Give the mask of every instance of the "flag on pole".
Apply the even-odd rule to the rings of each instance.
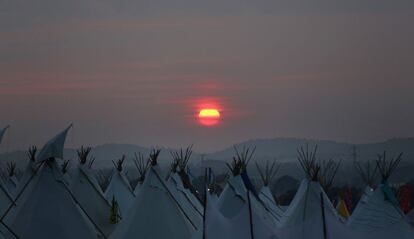
[[[3,137],[5,134],[5,133],[10,126],[8,125],[9,126],[4,127],[6,128],[0,129],[0,144],[1,144]]]
[[[70,126],[47,142],[39,153],[37,158],[39,161],[43,161],[48,159],[51,158],[63,158],[63,153],[64,145],[68,131],[73,127],[72,123]]]

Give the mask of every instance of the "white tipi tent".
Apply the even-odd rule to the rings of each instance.
[[[135,154],[135,156],[134,163],[138,171],[138,178],[137,183],[134,189],[134,194],[137,195],[138,195],[140,188],[142,185],[144,183],[146,174],[150,166],[150,164],[149,160],[145,160],[143,154],[139,153],[137,154]]]
[[[67,133],[71,126],[51,140],[44,146],[39,155],[38,161],[42,166],[37,175],[30,182],[33,186],[26,188],[31,190],[29,197],[20,199],[16,198],[16,207],[6,220],[19,237],[22,238],[97,238],[97,234],[91,222],[87,220],[86,216],[75,202],[75,200],[62,177],[61,172],[57,164],[56,158],[63,158],[63,148]]]
[[[238,214],[244,205],[246,201],[245,195],[246,189],[240,176],[241,175],[237,175],[230,178],[227,183],[219,197],[217,204],[218,208],[223,215],[228,218],[232,218]]]
[[[244,148],[242,153],[240,154],[236,148],[235,149],[237,155],[233,158],[232,164],[227,164],[228,167],[232,174],[232,177],[228,180],[227,184],[220,195],[217,203],[217,207],[226,218],[232,218],[238,214],[246,202],[246,195],[247,190],[240,175],[244,171],[246,171],[246,168],[254,153],[254,149],[252,150]]]
[[[90,147],[85,148],[82,146],[80,150],[77,151],[79,163],[74,171],[70,185],[71,190],[79,202],[87,213],[105,234],[109,236],[115,228],[115,225],[110,223],[111,204],[106,199],[103,192],[96,179],[91,171],[91,167],[93,162],[92,158],[88,157],[91,151]]]
[[[326,239],[357,238],[357,236],[347,229],[345,225],[340,221],[335,209],[321,186],[318,180],[320,180],[320,167],[317,162],[316,155],[317,146],[314,151],[310,152],[307,146],[306,151],[301,147],[298,158],[301,165],[307,176],[301,183],[299,188],[294,198],[281,219],[278,231],[279,238],[294,239],[302,238],[313,239]]]
[[[278,220],[280,220],[281,216],[283,215],[283,211],[281,210],[277,204],[269,187],[269,185],[276,174],[280,168],[280,165],[276,166],[276,162],[272,162],[271,166],[267,160],[265,168],[262,169],[256,162],[256,165],[257,169],[260,175],[263,182],[263,186],[259,193],[259,197],[261,201],[265,204],[266,207],[274,217]]]
[[[10,227],[18,234],[20,238],[96,238],[97,236],[92,224],[88,223],[85,217],[73,200],[64,183],[59,170],[58,166],[55,161],[48,161],[42,168],[36,181],[30,196],[23,205],[19,205],[21,206]]]
[[[276,235],[276,230],[263,221],[262,217],[252,210],[252,205],[248,202],[243,205],[239,213],[234,217],[230,219],[223,216],[214,203],[211,203],[211,197],[212,195],[207,192],[206,197],[206,211],[204,228],[198,230],[192,238],[193,239],[255,239],[253,238],[262,239],[274,239],[278,238]],[[246,198],[254,198],[248,190],[247,193]]]
[[[261,222],[265,223],[269,227],[275,227],[277,224],[277,219],[273,216],[271,211],[262,201],[256,192],[247,174],[247,165],[254,153],[254,149],[252,150],[245,148],[240,153],[236,148],[236,155],[233,159],[232,165],[228,165],[233,175],[228,181],[222,193],[221,193],[217,203],[217,207],[223,215],[225,217],[229,219],[233,219],[239,215],[248,203],[249,204],[254,215],[259,217]],[[252,191],[255,196],[247,199],[248,191]]]
[[[356,238],[356,235],[351,232],[340,220],[336,212],[329,199],[318,182],[304,179],[301,184],[292,202],[281,219],[278,231],[279,238],[293,239],[300,238],[319,239]]]
[[[367,161],[363,163],[360,162],[355,160],[354,163],[355,169],[359,175],[366,185],[361,197],[357,205],[353,211],[347,222],[348,225],[352,225],[358,218],[360,213],[360,211],[364,211],[365,206],[369,200],[370,197],[374,194],[375,188],[375,183],[377,179],[378,173],[378,168],[375,161],[373,165],[370,161]]]
[[[122,158],[117,160],[116,163],[113,161],[115,169],[112,175],[111,180],[105,192],[105,196],[108,201],[112,201],[113,197],[117,201],[119,206],[122,218],[126,214],[130,207],[135,197],[134,191],[131,186],[124,172],[123,164],[125,160],[125,155],[123,155]]]
[[[198,227],[200,227],[202,223],[203,213],[203,207],[200,201],[196,197],[190,190],[196,193],[196,191],[192,185],[189,176],[186,171],[187,165],[191,157],[192,151],[191,146],[184,151],[182,148],[179,152],[170,152],[173,158],[173,162],[171,167],[170,178],[166,181],[170,191],[181,207],[189,217],[192,222]]]
[[[174,197],[183,209],[189,216],[192,222],[194,222],[197,226],[202,224],[202,220],[203,207],[201,204],[189,190],[185,188],[179,174],[173,173],[167,182],[167,186],[168,186],[170,191]]]
[[[384,155],[379,155],[377,162],[378,169],[382,177],[382,182],[375,190],[366,195],[362,198],[348,221],[348,225],[353,229],[362,233],[365,238],[379,239],[398,238],[405,239],[414,238],[414,230],[409,223],[404,213],[400,210],[398,201],[388,184],[388,178],[400,162],[402,154],[395,158],[388,160],[384,151]]]
[[[120,238],[127,239],[143,238],[160,239],[170,238],[171,239],[187,239],[191,237],[196,228],[189,219],[171,193],[165,181],[160,175],[156,160],[160,151],[156,150],[151,153],[151,167],[148,171],[145,180],[127,215],[122,220],[111,236],[111,238],[116,239]]]

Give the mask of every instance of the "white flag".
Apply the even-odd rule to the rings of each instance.
[[[46,160],[53,157],[54,158],[63,158],[63,153],[64,145],[68,131],[73,127],[72,123],[70,126],[60,133],[54,137],[45,144],[40,152],[39,151],[38,160],[41,161]]]
[[[5,133],[10,126],[6,126],[5,128],[1,129],[0,130],[0,144],[1,144],[3,137]]]

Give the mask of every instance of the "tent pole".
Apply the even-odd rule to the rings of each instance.
[[[324,239],[327,239],[327,233],[326,222],[324,204],[324,199],[323,194],[324,193],[320,192],[321,209],[322,214],[323,228]]]
[[[250,192],[248,189],[247,191],[248,206],[249,210],[249,217],[250,231],[251,239],[254,239],[253,222],[252,211],[251,205]]]

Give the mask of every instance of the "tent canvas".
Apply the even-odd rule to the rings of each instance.
[[[114,229],[116,225],[111,224],[109,218],[110,218],[111,206],[105,197],[97,181],[90,172],[86,165],[78,165],[72,178],[70,187],[73,193],[86,212],[106,235],[110,235]]]
[[[372,192],[368,186],[365,193],[348,221],[349,227],[362,233],[365,238],[385,239],[386,238],[401,238],[403,239],[414,238],[414,230],[409,223],[406,217],[401,210],[399,206],[399,203],[394,193],[388,184],[388,179],[402,159],[402,152],[396,158],[387,158],[385,150],[384,153],[379,155],[376,164],[379,173],[380,173],[382,180],[380,185]]]
[[[278,234],[280,238],[293,239],[299,238],[318,239],[323,239],[358,238],[357,235],[348,230],[345,225],[341,223],[334,207],[318,182],[308,180],[304,178],[294,198],[281,219],[281,222],[278,229]]]
[[[217,207],[223,215],[225,217],[229,219],[233,218],[238,215],[241,211],[246,205],[248,200],[247,195],[248,191],[240,175],[231,178],[228,182],[219,198],[217,202]],[[252,209],[257,215],[261,217],[261,220],[271,226],[275,226],[277,222],[275,218],[272,214],[272,211],[266,207],[263,202],[258,200],[254,195],[251,199],[251,205]]]
[[[10,205],[12,205],[14,200],[12,195],[9,192],[6,187],[0,179],[0,215],[3,215],[6,211]]]
[[[158,166],[154,166],[148,170],[146,178],[128,213],[123,219],[110,238],[117,239],[117,238],[134,239],[138,237],[142,238],[161,239],[169,238],[174,239],[188,239],[194,233],[195,229],[190,222],[185,216],[176,201],[174,200],[169,192],[165,182],[161,182],[160,180],[164,180],[159,175]],[[154,228],[162,228],[162,230],[154,230]]]
[[[413,209],[407,214],[407,218],[411,225],[414,227],[414,209]]]
[[[207,193],[207,204],[205,228],[205,239],[252,239],[252,233],[254,238],[267,239],[274,239],[278,238],[274,229],[265,222],[263,221],[262,217],[255,212],[255,210],[251,210],[251,216],[248,202],[244,204],[237,215],[230,219],[223,216],[223,215],[212,200],[213,195]],[[203,229],[199,229],[191,239],[199,239],[203,238]],[[253,227],[253,233],[249,230]],[[254,198],[251,194],[249,198]],[[250,225],[252,222],[252,227]]]
[[[60,238],[64,239],[75,238],[98,238],[93,226],[82,213],[73,200],[60,174],[55,161],[45,163],[34,183],[30,197],[21,205],[17,202],[20,208],[14,218],[11,224],[11,228],[18,234],[20,238]]]
[[[175,199],[179,203],[181,207],[184,211],[189,217],[192,222],[198,227],[202,226],[203,214],[203,207],[200,202],[196,199],[192,193],[185,189],[180,178],[176,173],[172,174],[167,183],[167,187],[168,186],[171,193]]]
[[[185,188],[181,179],[178,174],[174,174],[172,177],[172,179],[173,181],[174,179],[177,190],[178,190],[184,194],[186,199],[195,207],[198,212],[202,214],[203,210],[203,206],[197,197],[189,190]]]
[[[271,192],[269,187],[265,186],[260,190],[259,197],[261,201],[265,204],[265,206],[276,219],[279,220],[282,216],[284,212],[281,210],[274,199],[272,192]]]
[[[266,163],[264,167],[262,167],[256,162],[255,164],[256,166],[263,183],[263,186],[258,195],[259,198],[267,209],[276,220],[279,220],[283,213],[281,209],[278,206],[269,187],[273,179],[279,170],[281,165],[274,161],[271,163],[267,160]]]
[[[414,238],[414,230],[410,225],[407,219],[401,210],[390,202],[385,195],[382,189],[382,184],[374,192],[369,189],[366,189],[366,192],[358,204],[352,215],[348,221],[348,226],[354,230],[362,232],[365,238],[374,238],[378,239],[387,238]]]
[[[17,189],[19,183],[17,178],[14,174],[13,176],[8,177],[6,184],[6,187],[7,189],[11,195],[14,195]]]
[[[224,189],[220,195],[217,204],[217,206],[221,213],[227,218],[232,218],[238,214],[244,205],[247,200],[245,191],[247,191],[242,180],[240,176],[236,176],[229,179]]]
[[[127,213],[135,197],[134,191],[131,186],[123,171],[114,170],[111,180],[105,192],[105,196],[108,201],[111,201],[114,196],[119,205],[122,218]]]

